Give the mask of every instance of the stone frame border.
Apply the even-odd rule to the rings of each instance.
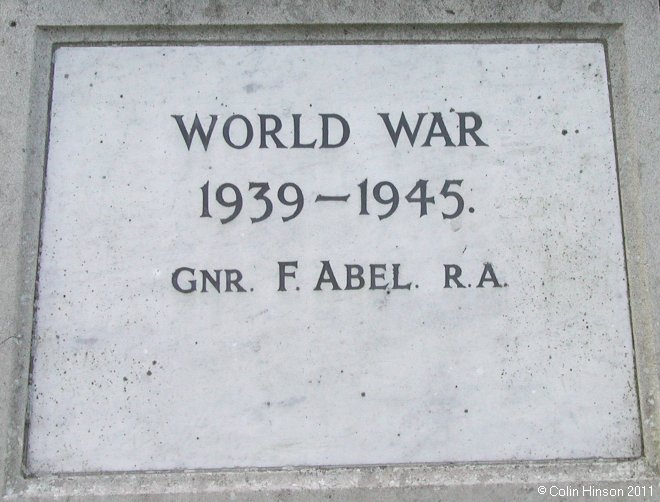
[[[25,35],[31,57],[30,88],[19,89],[9,82],[0,85],[3,92],[8,86],[30,104],[25,131],[14,131],[27,142],[22,153],[17,151],[18,164],[0,160],[0,175],[18,178],[24,192],[13,194],[22,207],[7,219],[22,228],[16,230],[17,242],[8,243],[1,237],[2,249],[14,247],[16,262],[7,266],[15,268],[9,290],[14,297],[0,296],[0,373],[2,377],[0,400],[8,409],[0,414],[0,431],[7,448],[0,452],[4,470],[0,477],[2,492],[8,499],[52,499],[61,495],[74,498],[175,500],[186,499],[212,500],[229,496],[247,500],[267,499],[318,500],[332,498],[363,500],[434,500],[440,497],[475,499],[511,500],[532,498],[540,485],[618,487],[653,485],[660,494],[660,383],[658,353],[660,346],[658,300],[652,293],[658,277],[658,265],[651,250],[659,231],[652,224],[660,219],[658,209],[649,213],[645,197],[654,198],[653,183],[642,180],[653,173],[652,163],[660,157],[660,149],[652,131],[641,130],[632,115],[644,113],[639,104],[650,106],[650,120],[659,97],[635,94],[630,81],[636,71],[644,70],[634,58],[624,22],[469,24],[357,24],[353,23],[254,25],[235,22],[220,26],[87,25],[79,26],[42,25]],[[53,50],[60,45],[130,45],[396,43],[462,43],[600,42],[606,46],[618,173],[641,420],[643,452],[641,458],[608,460],[594,459],[475,463],[416,464],[264,469],[226,469],[214,471],[171,471],[30,476],[22,469],[36,270],[47,145]],[[650,40],[648,61],[657,61],[657,41]],[[1,130],[11,126],[4,112],[0,117]],[[7,210],[5,193],[0,195],[2,213]],[[646,68],[646,78],[653,78],[653,68]],[[7,148],[20,149],[20,143]]]

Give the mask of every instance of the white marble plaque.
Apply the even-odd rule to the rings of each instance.
[[[133,47],[64,47],[56,50],[38,280],[26,464],[32,473],[474,461],[637,456],[641,446],[617,179],[605,55],[601,44],[494,44]]]

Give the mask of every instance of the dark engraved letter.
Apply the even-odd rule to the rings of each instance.
[[[304,144],[301,143],[301,139],[300,122],[301,114],[292,114],[293,120],[293,125],[294,139],[292,148],[314,148],[317,140],[315,139],[313,142]]]
[[[210,282],[211,284],[218,293],[220,292],[220,276],[221,270],[214,270],[215,274],[215,278],[206,270],[201,270],[202,278],[202,286],[201,293],[207,292],[207,282]]]
[[[252,140],[253,136],[253,129],[251,124],[245,116],[241,115],[232,115],[225,123],[223,129],[223,136],[228,145],[236,149],[242,149],[248,146]],[[231,139],[230,134],[230,128],[233,121],[239,119],[243,121],[245,125],[246,129],[246,137],[244,143],[240,145],[235,144]]]
[[[491,263],[485,263],[481,278],[476,288],[482,288],[484,282],[492,282],[494,288],[499,288],[501,286],[496,277],[493,269]]]
[[[196,113],[191,130],[188,131],[183,121],[183,115],[171,115],[176,121],[188,149],[189,151],[196,131],[203,145],[205,151],[206,151],[217,120],[217,115],[210,115],[211,121],[207,132],[204,131],[198,116]]]
[[[280,131],[282,127],[282,123],[279,117],[275,115],[267,114],[259,114],[260,122],[261,137],[260,148],[268,148],[266,141],[266,137],[270,136],[274,142],[277,148],[286,148],[286,146],[277,138],[276,133]],[[272,129],[268,130],[266,123],[267,120],[271,120],[274,121],[274,125]]]
[[[316,291],[321,291],[321,285],[325,283],[330,283],[332,286],[332,290],[341,290],[341,288],[338,284],[329,261],[322,261],[323,267],[318,279],[316,287],[313,289]]]
[[[430,146],[431,140],[434,137],[444,137],[445,141],[445,146],[455,146],[451,139],[444,122],[442,118],[442,114],[438,112],[432,112],[433,118],[426,141],[422,146],[426,147]],[[439,128],[440,132],[434,132],[436,125]]]
[[[376,283],[376,279],[385,279],[386,264],[370,264],[371,279],[370,284],[370,290],[376,290],[380,289],[385,290],[389,284],[389,283],[378,285]],[[376,270],[381,270],[383,273],[376,273]]]
[[[242,278],[242,274],[239,270],[233,269],[228,269],[230,270],[225,270],[226,286],[225,292],[232,292],[232,286],[235,287],[237,292],[247,292],[240,284]]]
[[[459,117],[460,139],[459,146],[467,146],[466,135],[470,134],[475,141],[477,146],[489,146],[477,136],[476,131],[482,126],[482,121],[479,115],[473,112],[466,112],[464,113],[458,112]],[[469,116],[473,118],[474,122],[474,126],[470,128],[467,128],[465,119]]]
[[[411,282],[401,285],[399,283],[399,274],[400,264],[393,264],[393,285],[392,289],[405,289],[410,290],[411,288]]]
[[[413,132],[412,132],[403,112],[402,113],[395,132],[389,118],[389,113],[378,113],[384,122],[395,148],[397,146],[402,129],[405,131],[411,145],[413,147],[423,119],[426,113],[418,113],[418,119]]]
[[[350,134],[350,128],[348,122],[341,116],[337,114],[319,114],[322,118],[322,143],[320,148],[336,148],[344,145],[348,141]],[[342,138],[337,144],[329,144],[329,119],[331,118],[338,120],[342,126]]]
[[[355,264],[345,264],[346,272],[346,290],[354,290],[361,289],[365,284],[365,279],[363,278],[363,274],[364,270],[362,266]],[[357,280],[357,284],[352,284]]]
[[[195,269],[185,267],[181,267],[176,269],[172,276],[172,284],[174,289],[182,293],[190,293],[196,290],[196,280],[189,280],[189,287],[185,289],[181,288],[178,282],[179,275],[184,271],[188,272],[194,275]]]
[[[290,277],[295,278],[295,271],[287,271],[286,268],[289,267],[293,267],[298,268],[298,261],[289,261],[287,262],[278,262],[279,270],[279,284],[278,291],[286,291],[286,286],[285,282],[286,282],[285,278]]]
[[[444,264],[445,274],[445,283],[444,288],[451,288],[450,280],[454,282],[458,288],[465,288],[465,286],[459,281],[462,271],[460,266],[451,264]]]

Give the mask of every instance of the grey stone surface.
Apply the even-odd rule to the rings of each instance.
[[[171,2],[4,2],[0,7],[1,108],[0,120],[3,154],[0,164],[0,213],[3,231],[0,241],[2,289],[0,293],[0,430],[3,434],[1,486],[7,499],[50,500],[57,496],[82,500],[215,499],[219,497],[252,500],[283,499],[322,500],[326,497],[351,500],[440,499],[543,500],[536,495],[539,484],[598,484],[608,482],[627,487],[627,481],[657,485],[660,447],[658,400],[658,366],[660,321],[658,299],[660,251],[659,203],[656,192],[660,182],[658,129],[653,125],[658,109],[658,5],[656,1],[591,2],[551,0],[547,2],[421,2],[401,3],[287,2],[251,6],[243,2],[201,2],[194,4]],[[24,477],[21,470],[34,284],[46,132],[51,49],[53,43],[167,43],[284,41],[441,40],[596,40],[607,42],[618,163],[643,440],[643,456],[635,459],[468,465],[428,465],[190,473]]]
[[[331,465],[639,456],[641,444],[605,55],[602,44],[531,44],[167,47],[63,47],[56,50],[35,325],[27,464],[31,473],[254,466]],[[293,113],[301,113],[302,142],[316,141],[316,148],[263,148],[258,113],[275,114],[281,121],[280,142],[293,145]],[[338,114],[346,121],[346,145],[322,150],[320,112]],[[218,118],[205,149],[197,136],[188,147],[172,114],[182,112],[189,128],[196,112],[208,128],[211,112]],[[398,125],[402,111],[413,124],[424,113],[415,142],[399,136],[396,149],[379,112]],[[296,210],[282,204],[278,188],[293,181],[306,201]],[[248,184],[268,181],[273,215],[255,223],[267,205]],[[222,183],[233,183],[221,193],[228,201],[243,193],[240,212],[216,203],[214,193]],[[230,270],[237,283],[228,290],[226,273],[220,271],[218,292],[200,271]],[[448,137],[426,137],[433,130],[430,112],[441,113]],[[459,116],[480,128],[460,146]],[[249,120],[253,140],[243,149],[231,149],[221,132],[240,145],[246,137],[244,120]],[[285,282],[286,291],[279,291],[278,262],[295,261]],[[372,194],[399,192],[397,205],[379,204]],[[341,139],[343,129],[336,117],[328,125],[332,144]],[[422,197],[421,179],[426,180],[427,215],[408,193]],[[350,196],[346,202],[314,202],[318,194]],[[462,197],[439,195],[447,180],[458,180],[446,187]],[[448,280],[445,266],[463,272],[456,281]],[[345,264],[350,264],[353,277],[348,291]],[[210,199],[202,211],[202,185]],[[293,201],[294,187],[280,194]],[[357,187],[367,179],[366,197]]]

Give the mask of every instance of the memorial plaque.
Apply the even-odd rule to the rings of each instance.
[[[616,165],[604,47],[598,43],[522,44],[61,47],[55,53],[32,361],[27,457],[30,472],[73,472],[441,462],[637,456],[641,446]]]

